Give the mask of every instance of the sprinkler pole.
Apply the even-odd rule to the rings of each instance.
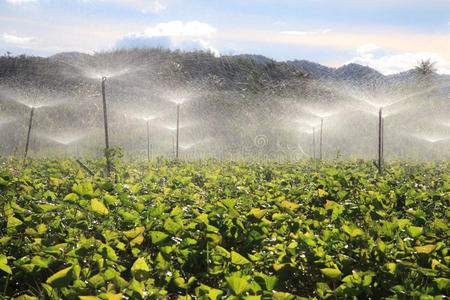
[[[175,138],[173,134],[171,135],[172,137],[172,153],[175,158],[176,153],[175,155]]]
[[[384,123],[385,119],[383,116],[382,121],[382,138],[381,151],[381,155],[383,163],[384,163]]]
[[[28,130],[26,143],[24,157],[24,162],[25,162],[27,157],[29,146],[30,137],[32,126],[33,117],[34,111],[34,107],[32,107],[31,110],[30,114],[29,125]]]
[[[177,120],[176,137],[176,159],[180,158],[179,157],[179,118],[180,108],[180,104],[177,104]]]
[[[148,162],[150,162],[150,142],[149,127],[149,121],[151,120],[147,120],[146,124],[147,126],[147,154]]]
[[[319,160],[322,160],[322,150],[323,142],[322,144],[323,138],[323,120],[324,122],[323,118],[321,118],[321,122],[320,135],[320,145],[319,156]]]
[[[382,160],[383,142],[383,122],[382,111],[382,107],[380,107],[379,112],[379,128],[378,155],[378,169],[380,176],[382,173]]]
[[[316,155],[314,154],[316,154],[315,149],[315,129],[313,126],[312,130],[313,128],[312,140],[313,138],[313,157],[314,161],[316,159]]]
[[[107,77],[102,77],[102,91],[103,105],[104,119],[105,139],[105,147],[106,145],[105,152],[107,174],[108,178],[110,176],[111,168],[109,156],[109,137],[108,130],[107,109],[106,102],[105,87],[105,83],[107,79]]]

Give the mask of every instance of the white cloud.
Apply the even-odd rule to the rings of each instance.
[[[153,27],[147,27],[141,35],[148,37],[162,36],[183,37],[195,37],[208,36],[216,32],[216,28],[215,28],[208,24],[196,21],[192,21],[185,23],[178,21],[170,21],[172,22],[160,23]]]
[[[6,2],[14,4],[22,4],[27,3],[36,2],[39,0],[6,0]]]
[[[331,29],[327,28],[328,29],[323,29],[315,31],[284,31],[280,32],[280,34],[285,35],[310,35],[325,34],[331,32]]]
[[[372,52],[380,48],[376,44],[372,43],[370,43],[361,46],[357,48],[357,52],[362,55],[363,54],[367,54]]]
[[[438,73],[445,74],[450,74],[450,66],[449,62],[439,55],[431,52],[407,52],[377,56],[373,51],[381,49],[374,44],[367,44],[357,48],[358,56],[357,56],[346,63],[356,63],[368,66],[377,70],[386,75],[398,73],[412,69],[421,61],[430,59],[431,61],[436,63],[435,67],[436,67]]]
[[[144,13],[158,13],[167,9],[167,7],[160,2],[156,0],[155,1],[143,0],[83,0],[83,2],[94,2],[92,1],[110,2],[115,3],[135,9],[139,10]],[[37,1],[35,0],[17,0],[20,1]]]
[[[142,32],[134,32],[128,34],[115,43],[117,48],[128,48],[159,47],[169,49],[178,49],[184,51],[194,51],[199,50],[211,52],[214,56],[219,56],[219,51],[211,45],[211,43],[206,39],[212,34],[216,32],[217,29],[208,24],[196,21],[192,21],[184,23],[180,21],[171,21],[173,22],[160,23],[155,26],[149,27]]]
[[[13,34],[3,33],[1,36],[1,38],[5,43],[21,47],[24,47],[28,45],[35,40],[34,38],[30,37],[21,37]]]

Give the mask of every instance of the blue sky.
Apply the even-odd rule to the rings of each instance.
[[[157,46],[188,51],[195,49],[211,51],[216,55],[249,53],[264,55],[277,60],[306,59],[335,67],[352,62],[370,66],[385,74],[391,74],[409,69],[422,59],[430,58],[437,63],[439,73],[450,73],[450,0],[380,0],[376,1],[340,0],[239,0],[220,1],[188,0],[4,0],[0,0],[0,53],[26,54],[46,56],[65,51],[80,51],[89,53],[123,47],[136,47]]]

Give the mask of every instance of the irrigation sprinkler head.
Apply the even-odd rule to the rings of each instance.
[[[105,76],[102,77],[102,82],[105,82],[107,79],[107,77]]]
[[[172,102],[178,106],[182,105],[186,100],[184,99],[186,98],[177,98],[170,101]]]
[[[101,79],[103,81],[107,79],[105,78],[114,78],[119,77],[126,74],[130,72],[130,68],[126,68],[117,70],[99,69],[92,69],[84,70],[83,75],[84,77],[89,78],[95,80]]]

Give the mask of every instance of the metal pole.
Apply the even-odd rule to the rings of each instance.
[[[384,163],[384,120],[385,122],[384,118],[385,119],[383,116],[382,121],[382,136],[381,151],[381,155],[383,163]]]
[[[172,155],[175,156],[176,155],[175,152],[175,138],[173,134],[172,135]]]
[[[107,109],[106,102],[105,87],[106,77],[102,77],[102,91],[103,105],[104,119],[105,139],[105,147],[106,145],[105,152],[106,163],[107,173],[108,178],[110,175],[111,168],[109,156],[109,137],[108,130]]]
[[[322,144],[323,136],[323,117],[321,120],[320,136],[320,145],[319,156],[319,160],[322,160],[322,150],[323,142]]]
[[[94,176],[94,172],[93,172],[84,164],[78,159],[76,159],[76,162],[85,170],[92,176]]]
[[[149,120],[147,120],[147,125],[146,123],[147,127],[147,152],[148,162],[150,162],[150,142],[149,127]]]
[[[315,129],[313,126],[312,130],[313,128],[313,133],[312,138],[313,136],[313,157],[314,161],[316,159],[315,146]]]
[[[177,120],[176,137],[176,157],[178,160],[179,156],[179,116],[180,108],[180,104],[178,104],[177,107]]]
[[[24,163],[27,157],[29,146],[30,137],[32,126],[33,117],[34,111],[34,107],[32,107],[31,110],[30,114],[29,125],[28,130],[26,143],[24,157]]]
[[[382,108],[380,108],[379,111],[379,132],[378,151],[378,166],[379,174],[382,174],[382,146],[383,142],[382,135],[382,122],[383,124],[382,117]]]

